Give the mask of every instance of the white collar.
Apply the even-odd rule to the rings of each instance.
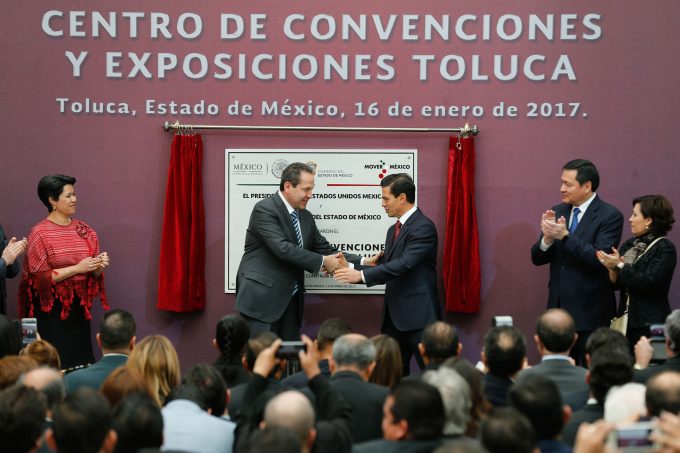
[[[280,191],[277,192],[281,199],[284,203],[287,209],[289,214],[293,212],[295,210],[289,203]]]
[[[406,222],[413,214],[417,209],[416,205],[412,207],[412,208],[407,211],[400,217],[398,219],[402,225],[403,226]]]

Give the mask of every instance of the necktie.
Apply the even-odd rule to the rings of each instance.
[[[394,234],[393,243],[396,242],[400,232],[402,225],[400,221],[398,219],[395,225],[395,229]]]
[[[290,213],[291,220],[294,228],[294,229],[298,246],[303,248],[303,245],[301,231],[298,218],[299,214],[296,210],[295,210]]]
[[[569,227],[569,234],[573,234],[577,227],[579,222],[578,216],[581,212],[579,208],[574,208],[572,214],[572,219],[571,223]]]

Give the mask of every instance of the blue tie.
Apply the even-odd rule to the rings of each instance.
[[[571,223],[569,227],[569,233],[572,235],[577,228],[579,221],[578,216],[580,212],[581,212],[579,208],[574,208],[572,214],[572,219]]]
[[[303,245],[301,231],[298,218],[299,215],[297,211],[293,210],[290,214],[291,219],[294,229],[297,241],[297,243],[299,247],[303,247]]]

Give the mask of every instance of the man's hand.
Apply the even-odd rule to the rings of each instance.
[[[549,218],[542,219],[541,224],[541,229],[544,235],[544,238],[548,238],[554,240],[560,240],[568,235],[568,230],[566,226],[566,221],[564,217],[560,217],[557,221],[552,220]],[[547,239],[545,243],[548,243]]]
[[[349,265],[343,253],[342,252],[338,252],[336,255],[338,258],[340,265],[341,268],[345,268],[349,267]]]
[[[323,258],[323,270],[329,274],[333,275],[337,269],[343,267],[342,262],[338,255],[342,256],[342,260],[347,264],[343,254],[339,252],[337,254],[325,256]]]
[[[344,283],[361,283],[362,281],[361,273],[359,270],[348,268],[343,268],[337,270],[334,274],[334,279],[339,282]]]
[[[307,335],[301,335],[301,339],[306,345],[306,351],[302,349],[299,353],[299,358],[301,366],[308,380],[310,380],[321,373],[319,365],[319,359],[317,350],[314,346],[313,342]]]
[[[680,452],[680,416],[667,412],[662,412],[656,422],[656,429],[653,430],[649,437],[650,440],[662,447],[661,452]]]
[[[573,451],[576,453],[604,453],[612,451],[605,445],[606,436],[616,427],[611,423],[603,421],[605,420],[600,420],[593,423],[581,423],[577,432]]]
[[[372,267],[377,265],[377,264],[383,256],[384,252],[380,250],[380,252],[376,254],[369,258],[364,258],[363,261],[362,265]]]
[[[639,340],[634,347],[635,363],[637,366],[637,368],[643,369],[647,367],[651,361],[653,354],[653,348],[650,341],[646,336],[642,336]]]
[[[258,355],[253,366],[253,373],[266,378],[269,376],[276,366],[280,365],[281,359],[276,358],[276,354],[281,344],[282,340],[278,339],[273,342],[271,346],[262,350]]]
[[[27,246],[27,242],[26,237],[19,241],[17,241],[16,237],[12,237],[5,248],[2,254],[2,258],[8,266],[13,264],[16,259],[22,254],[26,251]]]

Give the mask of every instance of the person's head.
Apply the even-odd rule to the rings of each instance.
[[[527,417],[533,428],[537,440],[553,440],[559,436],[570,414],[570,410],[565,408],[558,388],[554,381],[542,375],[532,374],[520,377],[510,389],[509,397],[510,405]]]
[[[647,195],[638,197],[633,200],[633,211],[629,220],[632,234],[639,237],[649,233],[651,233],[658,237],[666,235],[672,228],[673,223],[675,222],[672,205],[666,197],[659,195]]]
[[[271,346],[278,338],[276,334],[270,331],[263,331],[254,335],[247,343],[244,357],[245,367],[250,371],[252,371],[257,357],[263,350]]]
[[[629,345],[627,338],[624,335],[617,331],[608,327],[600,327],[594,331],[588,338],[585,346],[586,362],[589,363],[594,352],[604,347],[608,347],[628,349]]]
[[[75,213],[76,207],[76,196],[74,186],[77,180],[73,177],[58,174],[46,175],[39,181],[37,190],[40,201],[47,207],[48,212],[57,212],[69,217]]]
[[[145,338],[137,344],[130,354],[128,361],[128,365],[140,371],[143,377],[150,385],[157,397],[160,406],[172,389],[179,385],[180,381],[180,367],[177,352],[168,338],[162,335],[152,335]]]
[[[380,334],[370,338],[376,349],[376,365],[373,370],[369,379],[370,382],[388,387],[392,387],[400,381],[403,375],[402,358],[398,342],[393,338],[384,334]]]
[[[66,394],[64,380],[62,374],[54,368],[43,366],[25,373],[19,380],[19,384],[37,389],[46,397],[47,409],[50,416],[56,406],[62,402]]]
[[[331,371],[335,372],[348,370],[353,371],[361,375],[364,380],[368,380],[375,366],[376,356],[376,350],[375,346],[369,339],[362,335],[358,334],[347,334],[341,336],[334,342],[332,350]]]
[[[316,431],[314,427],[315,419],[315,415],[314,410],[308,398],[298,391],[285,391],[272,398],[265,406],[264,418],[260,428],[278,427],[290,430],[307,451],[311,451],[316,435]]]
[[[262,429],[255,430],[250,436],[242,449],[238,449],[244,453],[260,453],[264,452],[281,453],[300,453],[302,450],[302,443],[290,429],[274,426],[268,426]]]
[[[212,342],[217,348],[222,356],[229,358],[240,358],[243,354],[250,335],[250,327],[247,321],[242,317],[238,315],[226,315],[217,322],[215,337]]]
[[[644,385],[639,383],[630,382],[620,386],[614,386],[608,391],[604,405],[604,420],[614,424],[624,423],[637,418],[647,415],[647,409],[645,403],[645,397],[646,389]]]
[[[382,196],[382,206],[389,217],[400,217],[405,213],[412,208],[415,203],[415,185],[412,178],[407,174],[401,173],[387,175],[381,180]]]
[[[218,417],[224,414],[227,403],[227,390],[226,385],[219,371],[214,367],[204,363],[200,363],[189,369],[185,374],[182,381],[183,386],[187,384],[192,386],[198,390],[199,401],[196,401],[202,409]]]
[[[675,414],[680,414],[680,373],[673,371],[664,371],[654,376],[647,381],[647,388],[645,396],[645,402],[649,416],[659,416],[662,411],[666,411]]]
[[[570,314],[562,309],[557,308],[547,310],[538,319],[536,327],[536,335],[535,340],[540,353],[543,355],[548,354],[567,354],[575,343],[577,338],[574,321]]]
[[[461,350],[458,333],[454,326],[444,321],[436,321],[426,326],[423,331],[421,341],[418,346],[421,355],[427,363],[442,363],[448,358],[457,356]]]
[[[508,407],[496,409],[488,415],[482,423],[480,429],[480,437],[482,445],[490,453],[530,453],[534,451],[535,439],[535,435],[530,422],[523,414],[512,408]]]
[[[141,392],[146,393],[154,399],[157,405],[161,405],[157,398],[157,394],[150,384],[135,367],[127,365],[118,367],[111,372],[103,382],[100,388],[101,392],[109,402],[110,406],[114,407],[128,395],[132,393]]]
[[[564,165],[562,171],[560,192],[562,202],[572,205],[579,206],[584,202],[588,200],[597,189],[599,185],[599,174],[594,164],[588,160],[580,159],[576,159],[569,162]]]
[[[308,202],[313,197],[314,181],[314,170],[310,165],[299,162],[295,162],[288,165],[283,171],[280,182],[280,191],[283,196],[294,209],[305,209]]]
[[[598,403],[603,404],[607,394],[611,387],[623,385],[631,381],[633,376],[633,359],[627,346],[623,347],[615,344],[609,344],[596,349],[590,357],[590,367],[587,373],[586,378],[590,388],[591,396],[596,399]]]
[[[473,437],[477,437],[479,424],[481,420],[492,408],[484,393],[483,382],[483,374],[472,364],[465,358],[458,356],[449,359],[442,364],[442,367],[454,369],[459,375],[465,379],[470,389],[471,400],[470,417],[466,431],[466,435]]]
[[[101,321],[99,331],[97,335],[97,340],[104,353],[115,352],[128,353],[133,349],[136,338],[136,324],[133,315],[125,310],[117,309],[113,309],[106,312]]]
[[[37,362],[31,357],[24,355],[21,356],[12,355],[6,356],[0,359],[0,390],[15,384],[21,375],[29,371],[38,367]]]
[[[441,437],[445,421],[445,412],[441,396],[437,388],[420,380],[408,379],[402,381],[395,386],[387,397],[383,406],[383,418],[382,423],[383,437],[387,440],[395,441],[408,440],[420,440],[435,439]]]
[[[483,341],[482,359],[488,370],[492,374],[499,377],[512,377],[522,368],[526,355],[526,342],[522,333],[515,326],[497,326],[490,329],[486,334]]]
[[[22,386],[14,386],[0,392],[0,444],[4,453],[24,453],[36,451],[43,433],[47,408],[44,395],[34,388]]]
[[[54,411],[52,428],[46,432],[46,439],[51,449],[60,453],[84,453],[113,452],[116,441],[116,433],[112,429],[112,419],[109,404],[101,394],[93,389],[87,388],[81,388],[67,395],[63,403],[57,406]]]
[[[61,367],[60,357],[56,348],[50,343],[45,340],[36,340],[27,345],[23,350],[23,354],[24,354],[34,359],[38,365],[42,365],[54,368],[60,371]]]
[[[112,414],[113,420],[113,428],[117,434],[117,440],[115,452],[120,453],[134,452],[144,448],[161,448],[163,441],[163,419],[160,409],[149,395],[143,392],[137,392],[129,395],[113,408]]]
[[[441,367],[435,371],[428,371],[424,373],[422,377],[423,381],[434,386],[439,390],[445,410],[446,421],[443,430],[443,435],[461,435],[466,432],[471,413],[471,400],[470,389],[465,379],[458,374],[455,370],[447,367]]]
[[[10,355],[18,355],[22,347],[21,325],[16,321],[12,320],[3,314],[0,314],[0,358]]]
[[[334,342],[340,337],[344,335],[352,332],[350,326],[344,321],[339,318],[329,318],[322,322],[317,333],[315,341],[316,348],[323,357],[327,357],[331,354]]]
[[[665,330],[664,336],[665,334],[668,356],[674,356],[680,354],[680,309],[674,309],[667,317],[664,324]]]

